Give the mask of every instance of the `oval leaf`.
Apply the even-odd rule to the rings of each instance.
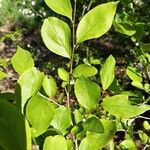
[[[28,123],[25,118],[15,106],[4,100],[0,100],[0,148],[1,148],[5,150],[31,150],[31,133],[30,128],[28,124]]]
[[[55,135],[57,136],[52,137],[54,136],[50,136],[45,139],[44,146],[43,150],[68,150],[67,146],[67,142],[64,137],[60,135]]]
[[[55,110],[55,114],[53,119],[51,123],[51,124],[54,128],[59,130],[62,134],[66,134],[67,132],[67,128],[69,128],[72,124],[71,116],[70,111],[67,107],[60,107]]]
[[[118,118],[131,118],[139,115],[147,111],[148,110],[150,110],[150,106],[149,105],[145,105],[143,104],[138,106],[134,105],[131,105],[131,103],[128,99],[128,96],[126,95],[117,95],[115,96],[111,96],[113,97],[106,98],[102,104],[103,108],[111,114],[117,117]]]
[[[46,131],[49,126],[50,126],[50,122],[52,121],[54,114],[54,107],[52,103],[46,99],[41,96],[35,96],[31,98],[27,104],[26,110],[26,114],[27,118],[31,124],[34,130],[35,130],[35,134],[37,134],[34,136],[37,136],[41,134]]]
[[[114,79],[115,75],[115,64],[116,62],[113,56],[111,54],[106,60],[100,71],[100,77],[103,88],[105,90],[110,86]]]
[[[18,84],[15,92],[16,96],[17,106],[22,109],[22,113],[24,109],[24,106],[29,98],[32,96],[33,96],[38,92],[42,85],[44,74],[37,70],[35,69],[37,68],[32,68],[26,71],[22,74],[17,82],[18,82]]]
[[[19,47],[18,47],[16,52],[13,56],[11,60],[13,67],[16,71],[17,72],[20,74],[21,74],[27,70],[33,67],[34,67],[34,62],[30,53],[31,52],[27,52],[29,51],[23,49]]]
[[[80,105],[86,109],[89,110],[94,109],[98,104],[100,97],[100,89],[98,85],[94,82],[93,82],[87,78],[78,78],[75,83],[75,94]]]
[[[51,76],[46,76],[46,74],[43,80],[43,87],[46,94],[50,97],[54,97],[56,95],[57,89],[57,85],[55,79]]]
[[[75,68],[73,72],[73,76],[76,78],[82,76],[86,77],[95,76],[93,75],[97,74],[98,71],[97,70],[95,67],[84,64],[80,64],[82,65],[79,65]]]
[[[45,0],[46,4],[54,11],[59,14],[63,15],[71,19],[72,19],[72,9],[71,5],[70,0],[62,0],[64,1],[60,0],[55,1],[57,0]]]
[[[69,81],[69,73],[63,68],[58,68],[58,75],[60,78],[61,79],[65,81]]]
[[[103,126],[101,122],[96,116],[93,116],[89,118],[88,119],[86,122],[84,122],[83,126],[85,131],[88,131],[98,133],[103,133],[104,131],[104,130]]]
[[[80,43],[86,40],[94,38],[97,38],[101,36],[107,32],[110,28],[112,24],[116,10],[116,5],[117,7],[118,2],[108,2],[110,3],[103,4],[96,7],[88,12],[82,19],[79,23],[77,30],[77,43]]]
[[[104,128],[104,132],[103,133],[99,133],[87,132],[86,138],[84,138],[81,142],[80,147],[79,145],[79,150],[97,150],[103,147],[110,142],[110,141],[113,137],[116,130],[116,126],[115,122],[111,121],[112,120],[100,119],[101,122]]]
[[[71,44],[71,32],[69,27],[65,22],[54,17],[50,17],[46,19],[45,18],[43,25],[42,24],[41,34],[44,42],[48,49],[53,52],[64,57],[71,58],[71,51],[72,53]]]

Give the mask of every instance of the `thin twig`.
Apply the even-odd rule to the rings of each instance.
[[[74,0],[74,10],[73,15],[72,26],[73,24],[72,32],[73,36],[72,34],[72,39],[73,47],[72,45],[73,50],[72,51],[71,61],[70,68],[70,74],[72,74],[73,70],[73,64],[74,52],[76,48],[76,43],[75,34],[75,30],[76,16],[76,10],[77,4],[77,0]]]
[[[41,96],[55,104],[60,107],[61,105],[52,99],[47,97],[43,95],[41,95]]]

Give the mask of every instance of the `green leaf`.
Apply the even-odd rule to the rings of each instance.
[[[146,144],[148,142],[149,138],[147,134],[141,130],[138,130],[138,134],[140,138],[142,141],[143,142]]]
[[[150,43],[146,44],[144,44],[140,46],[141,50],[146,53],[149,53],[150,51]]]
[[[44,74],[37,70],[35,69],[37,68],[32,68],[26,71],[22,74],[17,82],[18,82],[18,84],[15,92],[16,96],[17,104],[18,108],[21,108],[23,113],[24,106],[29,98],[32,96],[33,96],[38,92],[42,85]]]
[[[43,81],[43,87],[46,94],[50,97],[54,97],[56,95],[57,89],[57,85],[55,79],[51,76],[49,76],[45,75]]]
[[[72,7],[70,1],[71,0],[62,0],[64,1],[60,0],[56,0],[58,1],[52,0],[45,0],[45,2],[51,9],[57,13],[65,16],[71,19],[72,21]]]
[[[60,135],[55,135],[57,136],[52,137],[54,136],[50,136],[45,139],[43,150],[68,150],[67,146],[67,142],[64,137]]]
[[[74,119],[76,124],[77,124],[82,121],[84,117],[81,112],[77,109],[75,109],[73,113],[74,113]]]
[[[20,74],[21,74],[27,70],[33,67],[34,67],[34,62],[30,53],[31,52],[27,52],[29,51],[23,49],[19,47],[18,47],[16,52],[11,59],[11,60],[13,67],[16,71],[17,72]]]
[[[45,18],[43,25],[42,24],[41,34],[44,42],[48,49],[53,52],[57,54],[58,55],[69,58],[70,60],[72,51],[71,44],[71,32],[69,27],[65,22],[54,17],[50,17],[46,19]]]
[[[55,110],[55,114],[53,119],[51,123],[51,124],[54,128],[59,130],[62,134],[66,134],[67,132],[67,128],[69,128],[72,124],[71,116],[69,108],[65,107],[61,106],[63,107],[60,107]]]
[[[136,29],[134,27],[131,22],[128,22],[131,20],[126,21],[127,17],[128,19],[128,14],[124,13],[122,14],[116,15],[114,22],[113,20],[113,25],[115,29],[115,31],[116,31],[123,34],[130,36],[131,36],[136,33]]]
[[[89,118],[88,119],[87,121],[83,123],[83,127],[85,131],[88,131],[96,133],[103,133],[104,131],[104,130],[103,126],[101,122],[96,116],[93,116]]]
[[[150,125],[148,121],[144,121],[143,126],[145,130],[150,130]]]
[[[73,72],[73,76],[76,78],[82,76],[86,77],[95,76],[93,75],[97,74],[98,71],[97,70],[95,67],[84,64],[81,64],[79,65],[75,68]]]
[[[31,132],[28,123],[25,118],[15,106],[4,100],[1,100],[0,98],[0,147],[4,150],[31,150]]]
[[[85,78],[81,77],[83,78],[78,78],[75,83],[75,94],[80,105],[86,109],[89,110],[93,109],[97,106],[100,99],[100,87],[94,82],[93,82],[87,78]]]
[[[15,99],[15,94],[11,92],[3,92],[5,93],[0,93],[0,99],[2,99],[8,101],[14,101]]]
[[[116,62],[113,56],[111,54],[106,60],[100,71],[100,77],[102,84],[104,90],[105,90],[110,86],[114,79],[115,75],[115,66]]]
[[[46,131],[48,128],[49,127],[54,115],[54,107],[52,103],[46,99],[41,96],[35,96],[31,98],[27,104],[26,110],[26,114],[27,118],[31,124],[33,128],[36,132],[36,135],[34,136],[38,136]]]
[[[0,80],[6,77],[8,75],[4,73],[5,72],[0,71]]]
[[[110,120],[103,119],[99,120],[101,121],[104,128],[104,133],[99,133],[87,132],[86,138],[84,138],[81,142],[80,147],[79,145],[79,150],[97,150],[103,147],[110,142],[110,141],[113,137],[116,130],[116,126],[115,122],[114,122]]]
[[[86,40],[88,40],[93,38],[97,38],[103,35],[104,34],[111,28],[112,22],[113,21],[116,10],[116,5],[117,7],[118,2],[110,2],[98,6],[91,10],[83,17],[79,23],[78,27],[77,28],[77,43],[80,43]]]
[[[140,72],[135,68],[132,67],[128,67],[126,71],[127,75],[131,78],[131,80],[135,81],[142,82],[142,76]]]
[[[58,75],[60,78],[61,79],[65,81],[69,81],[69,73],[63,68],[58,68]]]
[[[126,149],[131,150],[137,150],[135,143],[131,140],[126,140],[122,141],[119,145],[119,146],[121,149],[122,150],[128,150]]]
[[[137,105],[132,105],[130,101],[128,100],[128,96],[126,95],[116,95],[105,99],[103,103],[102,104],[103,107],[105,111],[107,111],[111,114],[117,117],[118,118],[131,118],[139,115],[149,110],[150,110],[150,106],[148,105],[140,104],[142,105],[135,106]]]
[[[144,88],[141,82],[137,81],[135,81],[131,82],[132,85],[140,89],[144,90]]]

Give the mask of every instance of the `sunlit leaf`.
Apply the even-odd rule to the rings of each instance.
[[[54,11],[59,14],[63,15],[71,19],[72,19],[72,9],[71,5],[70,0],[62,0],[64,1],[60,0],[55,1],[57,0],[45,0],[46,4]]]
[[[75,83],[75,94],[80,105],[86,109],[89,110],[93,109],[97,106],[100,99],[100,93],[101,91],[99,86],[94,82],[87,78],[85,78],[81,77],[83,78],[78,78]]]
[[[110,86],[114,79],[115,75],[115,66],[116,62],[113,56],[111,54],[106,60],[100,71],[100,77],[102,84],[104,90],[105,90]]]
[[[84,16],[83,17],[79,23],[78,27],[77,28],[77,43],[80,43],[86,40],[100,37],[101,36],[107,32],[110,28],[112,24],[116,10],[116,9],[118,2],[110,2],[108,3],[107,3],[100,5],[96,7],[91,10]]]
[[[12,64],[14,69],[20,74],[21,74],[27,70],[33,67],[34,67],[34,62],[30,53],[31,52],[27,52],[29,51],[23,49],[20,47],[18,47],[16,52],[11,59]]]
[[[93,75],[97,74],[98,71],[97,70],[95,67],[84,64],[81,64],[79,65],[75,68],[73,72],[73,76],[76,78],[82,76],[86,77],[95,76]]]
[[[34,129],[36,133],[35,132],[36,136],[37,136],[41,134],[46,131],[48,127],[49,127],[52,120],[55,112],[54,111],[54,107],[52,103],[46,99],[41,96],[35,96],[31,98],[27,104],[26,110],[26,114],[27,118],[31,124]]]
[[[52,137],[54,136],[50,136],[45,139],[43,150],[68,150],[67,146],[67,142],[64,137],[60,135],[55,135],[57,136]]]
[[[71,58],[71,54],[72,50],[71,45],[71,32],[69,27],[65,22],[54,17],[50,17],[46,19],[45,18],[43,25],[42,24],[41,34],[44,42],[48,49],[53,52],[64,57]]]
[[[128,96],[126,95],[116,95],[105,99],[103,103],[102,102],[102,107],[111,114],[117,117],[118,118],[131,118],[139,115],[149,110],[150,110],[150,106],[145,104],[137,105],[139,106],[135,105],[132,105],[130,101],[128,100]]]

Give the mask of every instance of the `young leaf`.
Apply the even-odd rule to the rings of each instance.
[[[104,133],[97,133],[91,132],[87,132],[86,138],[84,138],[81,142],[80,147],[79,145],[79,150],[97,150],[101,148],[106,145],[106,144],[110,142],[110,141],[113,137],[116,130],[116,126],[115,122],[114,122],[110,120],[102,119],[99,121],[101,121],[104,128]]]
[[[4,150],[31,150],[31,133],[30,128],[28,124],[28,123],[25,118],[15,106],[4,100],[1,100],[0,98],[0,148],[2,148]]]
[[[20,47],[18,47],[16,52],[11,59],[11,60],[13,67],[16,71],[17,72],[20,74],[21,74],[27,70],[33,67],[34,67],[34,62],[30,53],[31,52],[27,52],[29,51],[23,49]]]
[[[95,67],[84,64],[81,64],[79,65],[75,68],[73,72],[73,76],[76,78],[82,76],[86,77],[95,76],[93,75],[97,74],[98,71],[97,70]]]
[[[65,16],[71,19],[72,21],[72,7],[70,1],[71,0],[62,0],[64,1],[60,0],[55,1],[57,0],[45,0],[45,2],[51,9],[57,13]]]
[[[118,2],[110,2],[98,6],[91,10],[83,17],[79,23],[77,30],[77,43],[80,43],[86,40],[94,38],[97,38],[101,36],[107,32],[110,28],[112,24],[116,10],[116,9]]]
[[[128,67],[126,71],[127,75],[134,81],[142,82],[142,76],[140,72],[135,68],[131,67]]]
[[[71,45],[71,32],[69,27],[65,22],[54,17],[50,17],[46,19],[45,18],[43,25],[42,24],[41,34],[44,42],[48,49],[53,52],[64,57],[71,58],[71,54],[72,50]]]
[[[61,79],[64,81],[69,81],[69,73],[63,68],[58,68],[58,75],[60,78]]]
[[[103,133],[104,131],[104,130],[103,126],[101,122],[96,116],[93,116],[89,118],[88,119],[85,123],[84,121],[83,127],[85,131],[88,131],[96,133]]]
[[[35,69],[37,68],[32,68],[26,71],[22,74],[17,82],[18,82],[18,84],[15,92],[16,96],[17,106],[22,109],[22,113],[24,109],[24,106],[29,98],[32,96],[33,96],[38,92],[42,85],[44,74],[37,70]]]
[[[93,82],[87,78],[80,77],[82,78],[78,78],[75,83],[75,94],[80,105],[86,109],[89,110],[94,109],[98,104],[100,96],[100,87],[94,82]]]
[[[54,114],[54,107],[52,103],[46,99],[41,96],[35,96],[31,98],[27,104],[26,110],[26,114],[27,118],[36,132],[36,135],[34,136],[37,136],[41,134],[46,131],[49,126],[50,126],[50,122],[52,121]]]
[[[115,96],[111,96],[113,97],[106,98],[102,104],[103,107],[105,111],[107,111],[111,114],[117,117],[118,118],[131,118],[139,115],[149,110],[150,110],[150,106],[148,105],[143,104],[138,106],[134,105],[133,106],[129,100],[128,101],[128,96],[126,95],[117,95]]]
[[[55,80],[52,76],[48,76],[46,74],[43,80],[43,87],[46,94],[50,97],[54,97],[56,95],[57,89],[57,85]]]
[[[113,56],[111,54],[106,60],[100,71],[100,77],[102,84],[104,90],[105,90],[110,86],[114,79],[115,75],[115,64],[116,62]]]
[[[60,107],[55,110],[55,114],[53,120],[52,120],[51,124],[54,128],[59,130],[62,134],[66,134],[67,132],[67,128],[68,128],[70,127],[72,123],[70,111],[67,107]]]
[[[67,142],[64,137],[60,135],[55,135],[57,136],[52,137],[54,136],[50,136],[45,139],[43,150],[68,150],[67,146]]]
[[[0,80],[6,77],[8,75],[4,73],[5,72],[0,71]]]
[[[132,140],[128,139],[129,140],[125,140],[120,143],[119,146],[121,149],[126,149],[137,150],[136,146],[134,142]]]

